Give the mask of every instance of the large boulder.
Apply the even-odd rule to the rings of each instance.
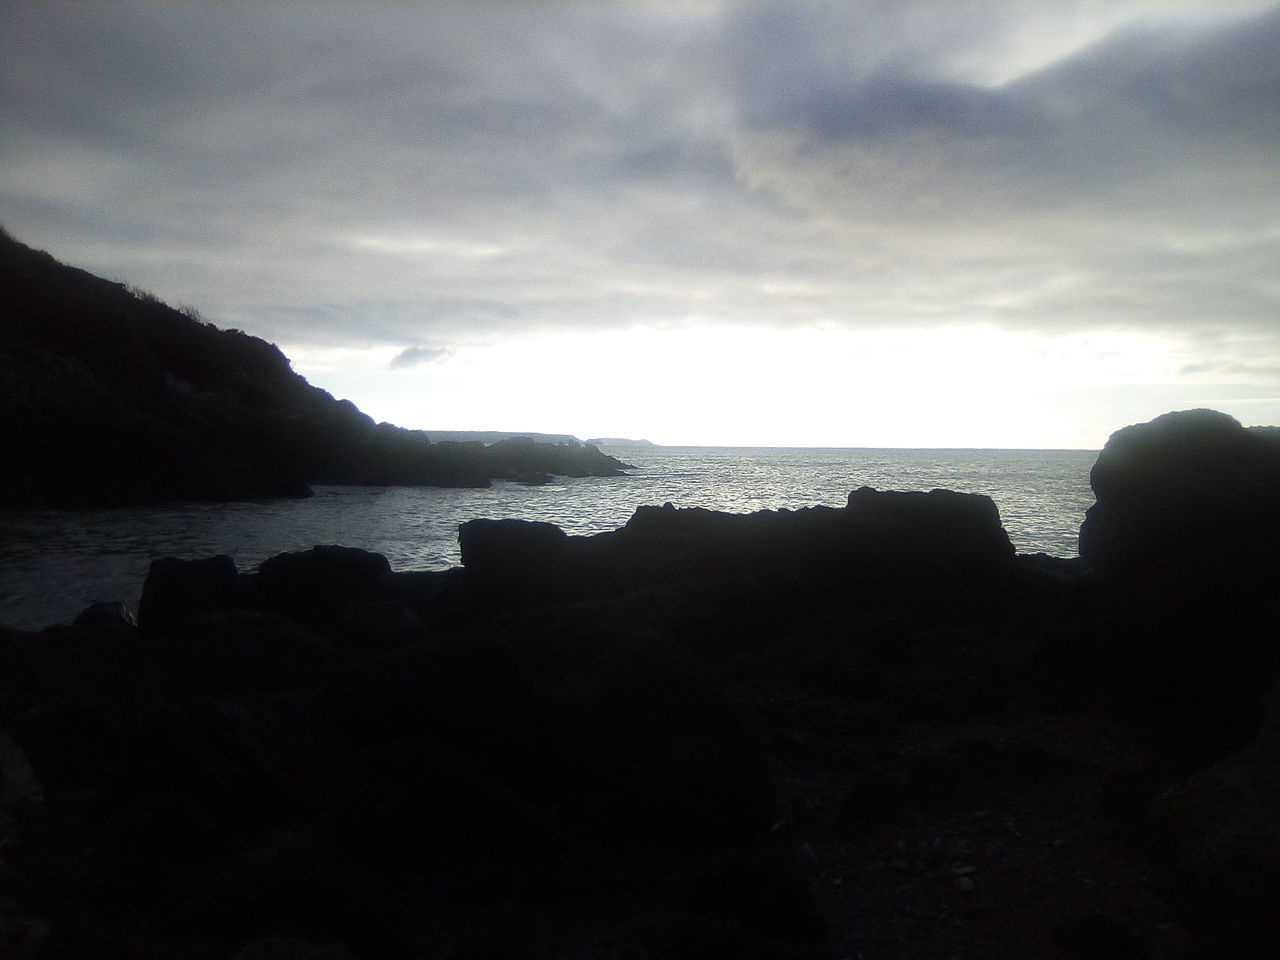
[[[552,523],[514,519],[482,519],[469,520],[460,525],[458,535],[461,558],[469,579],[475,583],[478,603],[491,609],[542,603],[562,598],[565,593],[563,564],[568,537],[562,529]]]
[[[232,558],[226,554],[209,558],[189,561],[174,557],[165,557],[152,561],[143,589],[139,605],[138,624],[144,632],[151,635],[162,633],[190,616],[229,609],[235,606],[238,596],[238,572]]]
[[[382,580],[392,572],[385,555],[356,548],[333,545],[317,545],[310,550],[279,554],[261,562],[256,577],[250,578],[248,591],[255,606],[322,633],[332,635],[344,626],[344,615],[354,603],[375,597]]]
[[[476,519],[460,524],[458,537],[462,562],[467,569],[489,575],[516,575],[556,557],[567,536],[561,528],[548,522],[511,519]]]
[[[1014,556],[1015,550],[1001,522],[998,508],[989,496],[936,489],[926,492],[879,491],[864,485],[849,494],[846,511],[865,536],[875,536],[892,542],[897,549],[917,552],[929,559],[961,566],[976,564],[986,566],[1007,564]]]
[[[1260,698],[1275,675],[1280,647],[1275,643],[1276,586],[1280,557],[1273,546],[1280,531],[1280,445],[1272,432],[1246,429],[1229,416],[1208,409],[1168,413],[1150,422],[1124,428],[1111,437],[1092,470],[1091,480],[1097,499],[1080,530],[1080,554],[1094,569],[1102,603],[1102,639],[1109,654],[1113,704],[1162,719],[1171,745],[1190,762],[1199,762],[1230,744],[1246,741],[1258,727]]]
[[[1125,427],[1112,435],[1090,473],[1097,502],[1088,511],[1080,532],[1080,554],[1104,577],[1128,589],[1190,590],[1195,594],[1225,590],[1238,591],[1271,582],[1278,563],[1273,537],[1280,529],[1280,443],[1272,432],[1246,429],[1228,414],[1199,409],[1165,414],[1149,422]]]

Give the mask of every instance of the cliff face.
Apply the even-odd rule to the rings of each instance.
[[[353,405],[308,384],[275,346],[238,331],[222,330],[119,284],[69,266],[0,234],[0,418],[9,466],[0,476],[0,506],[104,506],[180,500],[209,500],[308,495],[310,483],[483,486],[493,479],[551,474],[616,475],[623,465],[590,447],[559,445],[524,451],[513,465],[510,450],[494,451],[480,443],[431,444],[423,433],[375,423]]]

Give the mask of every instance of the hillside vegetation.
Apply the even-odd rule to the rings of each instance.
[[[276,346],[237,330],[223,330],[129,287],[66,265],[0,232],[0,427],[7,439],[9,469],[0,474],[0,507],[92,507],[186,500],[219,500],[308,495],[310,484],[485,486],[495,479],[542,480],[551,475],[604,476],[620,474],[623,463],[577,443],[536,444],[515,439],[497,443],[432,443],[424,433],[375,422],[352,404],[306,383]]]

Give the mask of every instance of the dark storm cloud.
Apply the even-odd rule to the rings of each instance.
[[[392,358],[389,365],[391,369],[406,369],[444,360],[452,356],[454,352],[451,348],[443,347],[410,347],[403,350]]]
[[[1280,138],[1280,58],[1280,12],[1274,9],[1244,22],[1147,26],[1118,31],[1030,74],[989,85],[962,79],[938,60],[906,73],[900,61],[852,65],[829,51],[840,26],[805,32],[806,48],[786,51],[805,67],[803,86],[760,87],[747,63],[737,67],[739,95],[747,102],[738,155],[743,176],[832,227],[832,251],[868,250],[879,243],[883,256],[849,267],[858,289],[845,315],[930,316],[981,317],[1021,329],[1074,330],[1095,326],[1190,332],[1213,326],[1266,337],[1253,346],[1276,354],[1280,297],[1272,279],[1280,262],[1280,204],[1273,189]],[[886,284],[886,263],[899,273]]]
[[[842,58],[829,56],[828,31],[812,31],[811,47],[774,52],[806,63],[803,86],[760,87],[752,63],[739,63],[735,71],[749,129],[793,134],[797,159],[816,156],[848,161],[860,147],[871,147],[913,165],[913,150],[926,161],[946,163],[933,185],[957,196],[980,184],[984,201],[994,183],[1004,187],[1003,202],[992,213],[1015,212],[1021,206],[1066,201],[1076,205],[1104,198],[1120,183],[1163,185],[1190,167],[1209,175],[1244,173],[1257,187],[1259,176],[1274,173],[1266,161],[1280,142],[1280,57],[1280,13],[1279,9],[1205,34],[1181,28],[1124,31],[1029,76],[992,87],[931,75],[928,65],[906,73],[900,64],[867,71],[851,70]],[[758,56],[760,44],[746,45],[751,57]],[[845,183],[856,184],[853,166]]]
[[[1169,20],[1162,5],[857,3],[432,4],[428,5],[7,4],[0,13],[0,73],[6,161],[0,175],[0,216],[17,236],[281,342],[479,343],[515,331],[691,322],[885,324],[985,321],[1030,331],[1107,327],[1195,330],[1207,324],[1256,333],[1276,328],[1280,201],[1274,188],[1280,147],[1280,8],[1249,8]]]

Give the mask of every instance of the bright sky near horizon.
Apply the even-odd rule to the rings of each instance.
[[[1097,448],[1114,429],[1173,409],[1212,406],[1251,424],[1280,421],[1280,5],[1249,0],[1067,0],[690,2],[94,4],[18,0],[0,6],[0,223],[23,242],[279,344],[308,379],[380,418],[411,427],[637,436],[668,444]]]

